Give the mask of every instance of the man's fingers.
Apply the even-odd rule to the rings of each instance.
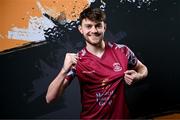
[[[130,73],[130,76],[129,74],[125,74],[124,79],[127,84],[130,85],[133,83],[133,77]]]
[[[127,78],[126,80],[125,78],[125,82],[129,85],[133,84],[132,83],[132,80],[131,80]]]
[[[129,85],[131,85],[133,81],[131,79],[127,78],[125,78],[125,82]]]
[[[130,76],[129,74],[125,74],[125,77],[129,79],[133,79],[133,77],[130,73]]]
[[[127,74],[132,74],[136,71],[132,70],[128,70],[123,73]]]
[[[68,69],[74,65],[76,65],[77,64],[78,56],[76,53],[66,53],[66,55],[64,63],[64,68]]]

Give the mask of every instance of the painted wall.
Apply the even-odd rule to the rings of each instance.
[[[90,5],[91,2],[86,0],[76,1],[78,0],[69,0],[71,1],[63,0],[51,0],[53,1],[47,0],[10,0],[4,1],[6,0],[1,0],[0,9],[0,15],[4,17],[1,18],[0,25],[1,25],[0,34],[1,41],[0,42],[0,51],[2,51],[24,45],[32,42],[36,42],[45,41],[44,30],[47,30],[48,28],[52,28],[56,25],[49,19],[44,15],[46,14],[52,17],[60,23],[62,24],[66,23],[70,23],[72,21],[76,21],[78,17],[80,12],[85,8]]]
[[[171,1],[167,0],[162,1],[158,0],[85,0],[26,0],[0,0],[0,7],[0,76],[0,96],[1,94],[0,104],[1,108],[0,113],[1,118],[79,118],[79,114],[81,109],[79,89],[78,81],[76,78],[67,89],[62,97],[55,103],[48,105],[45,102],[45,93],[50,82],[55,78],[62,66],[64,58],[65,52],[78,52],[84,45],[83,39],[77,30],[79,13],[85,8],[89,6],[102,8],[107,13],[108,28],[105,37],[107,40],[128,45],[134,51],[136,55],[149,69],[149,74],[148,78],[132,86],[126,86],[127,90],[127,99],[130,110],[134,118],[141,117],[150,117],[156,114],[169,111],[179,111],[180,100],[179,93],[179,78],[178,74],[179,70],[179,42],[177,37],[179,20],[178,3],[176,0]]]

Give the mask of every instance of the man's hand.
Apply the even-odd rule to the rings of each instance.
[[[138,60],[137,64],[136,65],[132,70],[128,70],[124,72],[125,76],[124,74],[124,78],[125,82],[129,85],[133,85],[132,84],[137,81],[142,80],[147,77],[148,73],[148,71],[147,67]]]
[[[76,65],[78,57],[78,55],[74,53],[66,53],[66,54],[64,62],[63,70],[66,72],[68,72],[72,66],[73,67],[75,65]]]
[[[123,73],[125,73],[124,78],[125,82],[129,85],[131,85],[139,79],[140,77],[139,73],[138,73],[134,70],[128,70]]]
[[[69,81],[63,78],[67,77],[66,76],[69,70],[76,65],[78,57],[78,55],[73,53],[66,53],[66,55],[64,61],[64,65],[62,69],[56,77],[51,83],[48,88],[46,96],[46,100],[48,104],[49,103],[55,100],[60,96],[61,96],[64,90],[67,86],[68,84],[69,86]]]

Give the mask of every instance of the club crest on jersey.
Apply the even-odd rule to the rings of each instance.
[[[120,63],[114,63],[113,66],[113,70],[116,72],[118,72],[122,70],[122,66],[121,68]]]

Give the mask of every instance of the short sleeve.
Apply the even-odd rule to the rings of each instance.
[[[130,48],[125,45],[121,44],[117,44],[115,43],[113,44],[109,43],[109,46],[112,47],[114,46],[115,50],[120,49],[118,50],[122,50],[121,51],[125,56],[127,59],[128,61],[127,65],[128,63],[128,69],[131,69],[136,66],[136,65],[138,61],[137,57],[135,55],[131,50]]]
[[[130,50],[126,45],[126,49],[127,49],[126,55],[128,59],[128,68],[130,69],[136,66],[138,60],[134,53],[133,54],[132,50]]]
[[[67,74],[65,78],[66,80],[71,81],[75,78],[76,74],[76,70],[75,69],[71,69]]]

